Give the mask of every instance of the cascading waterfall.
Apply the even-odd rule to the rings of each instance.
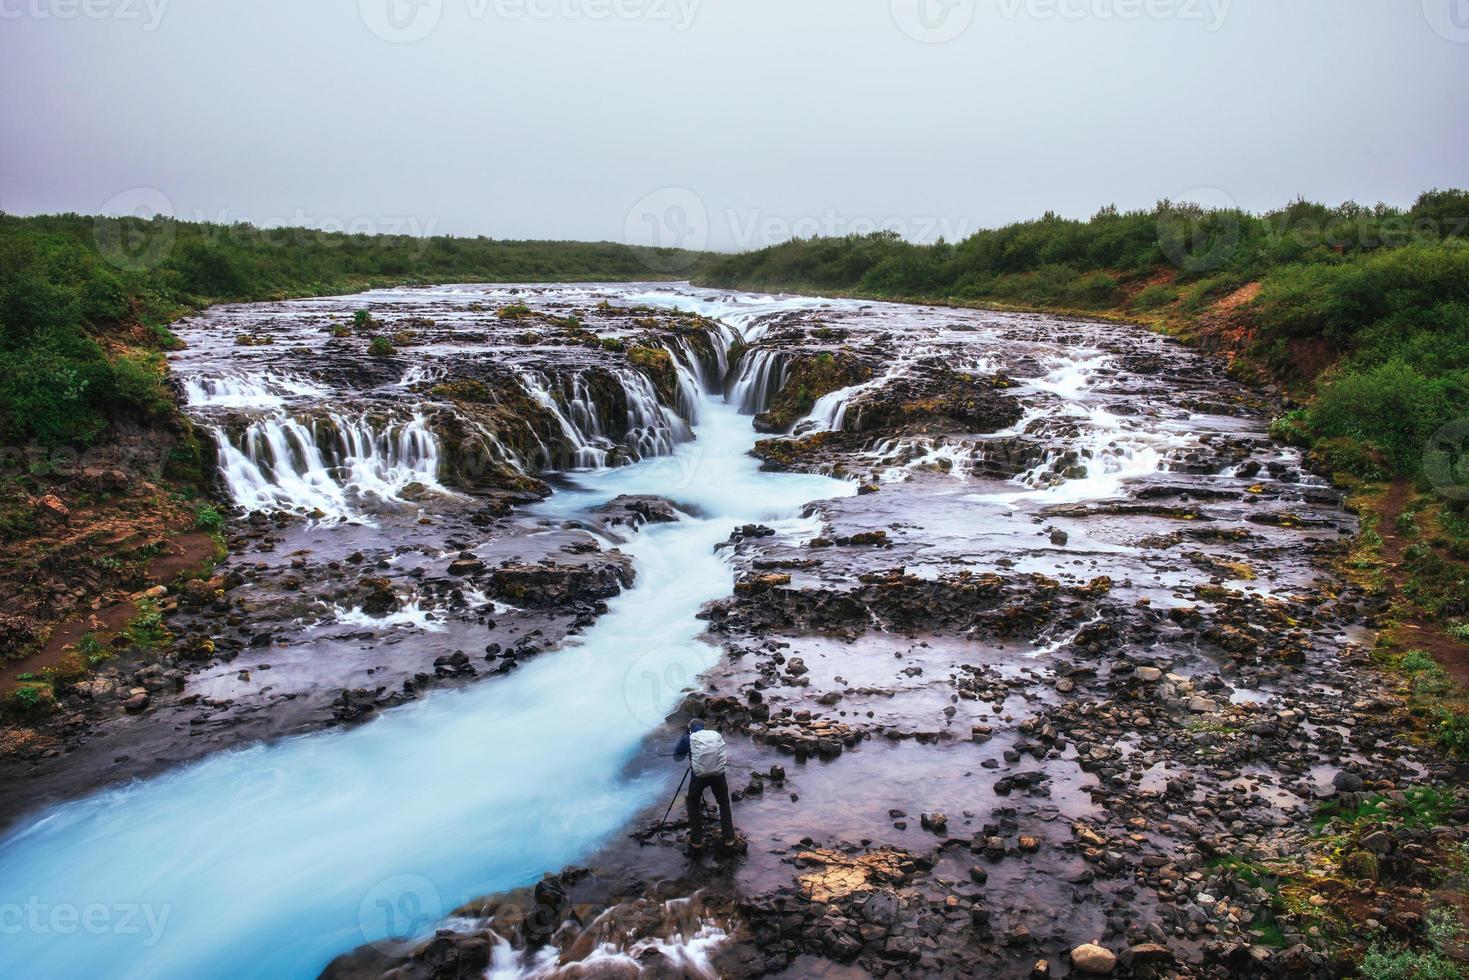
[[[651,381],[643,374],[629,367],[611,370],[623,390],[626,407],[625,423],[620,433],[603,419],[593,398],[584,372],[549,374],[531,370],[519,370],[518,377],[528,395],[552,414],[571,449],[569,464],[574,469],[600,469],[606,467],[620,439],[631,453],[631,462],[645,457],[671,454],[677,444],[693,437],[689,424],[675,411],[662,403]],[[682,378],[690,370],[677,358],[673,358]],[[699,391],[690,386],[685,393],[697,401]]]
[[[438,482],[439,443],[421,415],[377,425],[366,417],[353,418],[340,414],[300,418],[282,413],[253,420],[239,433],[216,425],[212,431],[219,450],[220,473],[235,503],[248,510],[287,510],[331,522],[366,519],[364,505],[406,504],[401,494],[412,483],[445,495],[450,492]]]
[[[843,430],[849,408],[858,394],[868,391],[876,390],[905,373],[909,362],[902,357],[891,363],[886,371],[865,381],[836,390],[817,399],[806,419],[808,425],[812,424],[819,429],[838,432]]]
[[[626,396],[628,419],[628,440],[640,457],[671,454],[676,444],[691,439],[693,434],[689,424],[672,409],[662,403],[652,383],[645,375],[630,369],[618,369],[615,373],[621,382]],[[697,391],[690,391],[692,395],[697,396]]]
[[[786,358],[776,351],[765,349],[745,350],[739,362],[739,375],[729,388],[729,397],[742,414],[757,414],[767,409],[785,381],[787,364]]]
[[[1040,463],[1014,477],[1016,483],[1043,490],[1065,500],[1083,500],[1117,496],[1126,480],[1168,470],[1168,451],[1198,445],[1196,436],[1143,431],[1106,408],[1085,403],[1086,394],[1097,374],[1106,368],[1109,359],[1103,354],[1073,358],[1053,357],[1045,361],[1050,370],[1044,376],[1027,381],[1032,387],[1053,394],[1061,403],[1061,414],[1078,420],[1079,434],[1069,447],[1047,451]],[[1086,470],[1085,476],[1059,481],[1057,472],[1073,462]]]
[[[598,469],[605,466],[609,447],[593,443],[593,439],[601,440],[600,432],[588,434],[572,420],[552,393],[550,379],[538,372],[523,370],[517,373],[522,386],[530,397],[552,414],[571,447],[571,467],[579,469]],[[595,411],[591,416],[595,423]]]
[[[215,376],[188,377],[184,382],[185,403],[192,408],[270,409],[282,407],[290,398],[318,398],[327,396],[330,392],[313,382],[285,375],[231,373]]]

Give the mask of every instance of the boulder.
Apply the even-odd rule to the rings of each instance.
[[[1118,957],[1107,948],[1087,942],[1072,949],[1071,954],[1072,965],[1081,973],[1094,976],[1103,976],[1110,975],[1116,967]]]

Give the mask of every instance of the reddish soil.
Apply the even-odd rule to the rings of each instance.
[[[168,541],[163,552],[149,560],[145,573],[150,581],[159,584],[169,584],[181,574],[198,569],[216,555],[216,546],[213,538],[202,532],[193,532],[180,535]]]
[[[1450,677],[1462,687],[1469,688],[1469,645],[1452,640],[1440,626],[1421,616],[1404,616],[1393,632],[1393,638],[1406,648],[1423,650],[1431,655]],[[1390,576],[1395,583],[1400,577],[1397,571],[1411,542],[1396,531],[1396,522],[1415,493],[1410,481],[1400,480],[1392,484],[1382,504],[1380,533],[1383,541],[1383,556],[1391,570]]]
[[[119,631],[136,615],[136,608],[131,601],[112,603],[85,618],[68,621],[57,626],[44,646],[37,652],[25,658],[4,664],[0,671],[0,695],[8,693],[24,674],[37,674],[46,669],[59,666],[72,651],[72,646],[89,632],[98,632],[109,635]]]

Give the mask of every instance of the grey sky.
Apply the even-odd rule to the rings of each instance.
[[[1294,197],[1408,203],[1420,189],[1469,184],[1469,0],[158,0],[0,0],[0,207],[15,213],[167,206],[180,217],[505,237],[647,240],[734,249],[815,231],[840,233],[885,224],[915,238],[949,237],[1049,210],[1082,217],[1111,201],[1126,209],[1186,195],[1260,210]]]

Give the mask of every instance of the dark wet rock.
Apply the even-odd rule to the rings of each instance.
[[[601,600],[611,598],[633,583],[634,572],[631,560],[619,551],[598,552],[594,559],[574,564],[551,562],[532,565],[510,563],[490,570],[486,577],[486,590],[491,597],[519,606],[534,608],[552,608],[578,601]]]
[[[607,514],[611,523],[626,523],[636,526],[647,523],[661,523],[674,522],[679,518],[673,503],[665,498],[647,495],[619,495],[597,509],[599,512]]]
[[[361,598],[358,604],[365,613],[374,616],[383,616],[395,611],[401,607],[402,601],[387,579],[373,577],[360,580],[357,586],[361,592]]]
[[[789,431],[796,421],[808,413],[817,400],[825,394],[868,380],[877,368],[877,362],[847,350],[835,350],[809,354],[798,353],[782,358],[782,383],[768,408],[756,415],[753,424],[757,431],[771,433]]]
[[[460,556],[447,566],[447,574],[458,576],[468,576],[482,571],[486,568],[484,562],[476,558]]]
[[[845,427],[849,431],[865,433],[895,431],[908,433],[931,432],[988,433],[1010,426],[1022,416],[1022,405],[991,378],[967,374],[935,365],[914,374],[897,377],[876,388],[860,392],[848,406]]]

